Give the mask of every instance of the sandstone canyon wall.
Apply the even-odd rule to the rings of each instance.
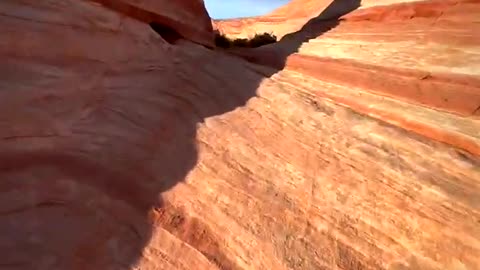
[[[245,18],[217,20],[213,21],[214,26],[221,32],[225,32],[232,37],[244,38],[252,36],[256,33],[273,33],[280,38],[289,33],[299,30],[302,26],[306,24],[308,20],[315,17],[319,19],[332,19],[357,9],[364,9],[376,6],[382,6],[399,3],[406,3],[416,1],[414,0],[341,0],[343,1],[321,0],[316,1],[308,0],[292,0],[285,5],[264,16]]]
[[[355,1],[317,1],[297,0],[267,16],[276,19],[267,26],[284,38],[277,43],[255,49],[225,51],[212,48],[212,24],[201,0],[164,1],[54,0],[4,0],[0,2],[0,236],[0,269],[389,269],[480,269],[480,64],[479,21],[480,1]],[[266,28],[265,17],[240,20],[238,24],[215,22],[216,27],[230,35]]]

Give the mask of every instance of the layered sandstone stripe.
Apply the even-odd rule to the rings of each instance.
[[[292,0],[285,5],[264,16],[246,18],[215,20],[213,21],[214,27],[221,32],[228,33],[229,37],[240,38],[252,37],[256,33],[272,33],[280,38],[289,33],[297,31],[312,18],[317,17],[324,19],[331,19],[355,9],[361,9],[378,6],[387,6],[392,4],[414,2],[417,0],[338,0],[334,1],[330,0],[319,0],[315,1],[309,0]]]
[[[474,15],[480,13],[480,5],[474,1],[424,1],[369,8],[352,12],[337,20],[313,20],[300,31],[285,36],[280,42],[253,50],[245,50],[236,52],[251,61],[260,64],[285,69],[279,74],[293,72],[300,73],[308,83],[310,78],[321,83],[329,83],[341,88],[337,91],[319,89],[316,94],[336,101],[357,111],[436,140],[450,144],[471,153],[480,154],[480,132],[478,116],[480,115],[480,46],[477,40],[480,35],[480,28],[476,27],[478,18]]]

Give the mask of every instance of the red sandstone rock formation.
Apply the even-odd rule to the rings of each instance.
[[[214,26],[221,32],[227,33],[231,37],[244,38],[252,36],[256,33],[272,33],[279,37],[289,33],[297,31],[312,18],[317,17],[324,19],[329,19],[356,9],[375,4],[379,4],[379,1],[342,0],[343,1],[321,0],[317,1],[307,0],[293,0],[284,6],[264,16],[246,18],[217,20],[213,21]]]
[[[383,6],[399,3],[407,4],[417,0],[338,0],[334,1],[330,0],[291,0],[288,4],[275,10],[269,14],[262,16],[246,18],[217,20],[213,20],[214,27],[221,32],[226,33],[231,37],[236,38],[247,38],[255,35],[255,33],[272,33],[281,38],[285,35],[300,30],[311,18],[316,18],[320,20],[326,20],[335,18],[355,10],[365,10],[370,7]],[[389,11],[388,14],[393,15]]]
[[[224,51],[210,49],[212,32],[202,1],[6,0],[0,1],[0,178],[0,269],[343,269],[478,269],[480,265],[480,126],[478,115],[480,86],[479,31],[477,25],[480,1],[362,1],[352,13],[339,2],[294,0],[290,7],[276,10],[277,20],[270,28],[284,36],[281,42],[252,50],[232,51],[250,62]],[[250,19],[248,29],[265,29],[264,19]]]

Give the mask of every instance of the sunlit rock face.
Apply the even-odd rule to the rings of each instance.
[[[480,59],[478,18],[480,2],[472,1],[318,1],[296,0],[266,16],[235,21],[215,22],[215,27],[228,35],[239,36],[271,31],[281,37],[280,41],[257,49],[213,49],[213,28],[202,1],[4,0],[0,2],[0,224],[0,268],[9,269],[332,269],[428,269],[480,269]]]

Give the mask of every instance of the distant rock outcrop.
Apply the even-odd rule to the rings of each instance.
[[[213,47],[213,29],[202,0],[44,0],[1,0],[0,9],[0,269],[103,269],[107,270],[134,269],[332,269],[345,270],[376,269],[476,270],[480,268],[480,37],[478,22],[480,2],[475,0],[400,1],[396,0],[331,1],[296,0],[264,17],[214,22],[216,28],[229,35],[239,37],[273,31],[281,40],[258,48],[224,50]]]

